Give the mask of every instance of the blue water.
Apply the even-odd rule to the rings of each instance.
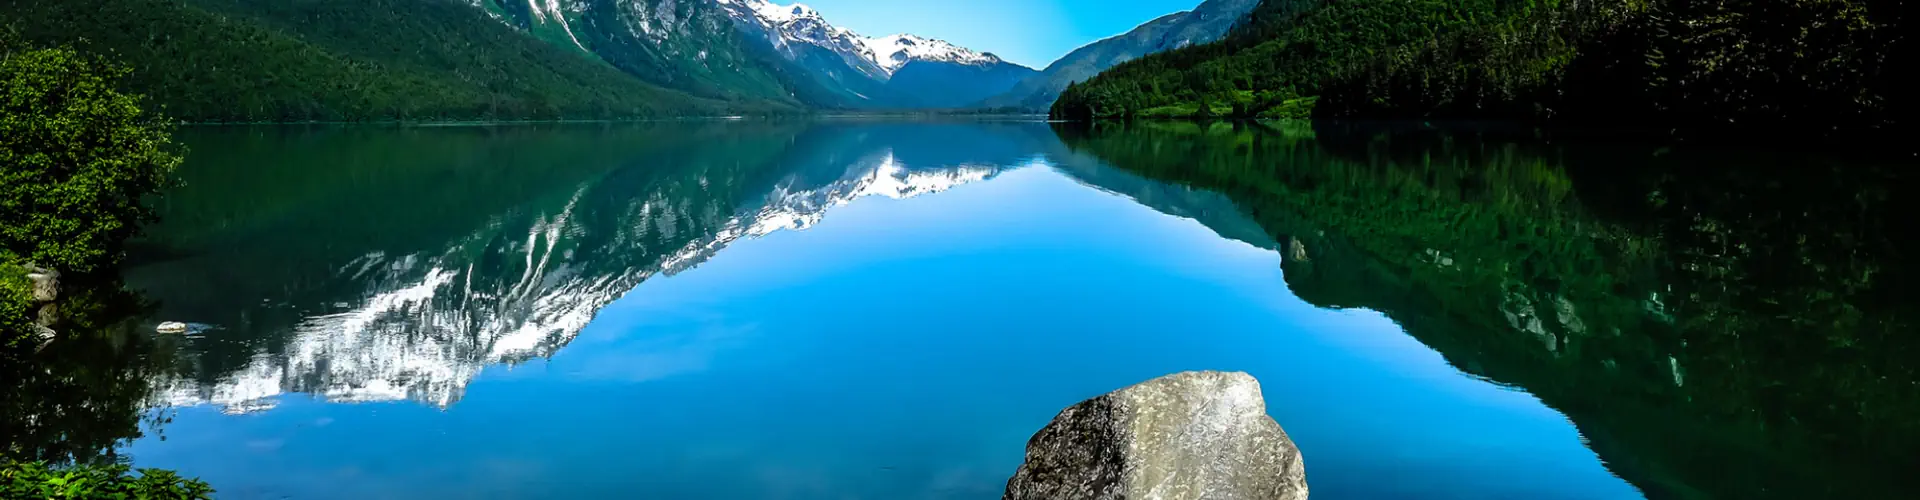
[[[766,172],[732,178],[781,179],[719,202],[752,221],[767,195],[892,171],[947,173],[960,166],[993,172],[937,191],[833,198],[809,223],[731,239],[683,269],[649,275],[627,290],[619,270],[648,266],[731,226],[718,222],[687,245],[641,245],[617,228],[662,226],[646,220],[682,186],[727,184],[710,170],[654,175],[664,162],[726,164],[700,151],[625,155],[552,192],[501,201],[491,214],[447,220],[446,252],[396,238],[333,235],[339,227],[290,222],[292,216],[219,227],[283,226],[345,256],[284,256],[284,263],[324,262],[302,287],[337,291],[303,296],[208,298],[233,293],[190,284],[152,285],[164,315],[216,309],[210,302],[259,309],[246,319],[188,318],[219,325],[192,347],[231,366],[174,381],[170,421],[124,449],[139,464],[200,476],[230,498],[996,498],[1022,459],[1025,440],[1069,404],[1140,381],[1183,370],[1241,370],[1259,378],[1271,413],[1303,451],[1313,498],[1639,498],[1639,491],[1610,472],[1567,418],[1522,389],[1466,375],[1377,311],[1317,308],[1291,293],[1281,266],[1283,245],[1231,228],[1245,221],[1213,195],[1130,176],[1061,149],[1043,126],[863,124],[775,137]],[[488,278],[529,285],[533,295],[605,278],[613,292],[582,327],[555,326],[540,346],[501,356],[505,340],[484,340],[490,328],[448,328],[476,318],[455,306],[489,300],[495,314],[547,310],[548,302],[480,291]],[[482,340],[477,348],[419,346],[439,337]],[[723,150],[770,132],[727,129]],[[229,264],[252,245],[200,251]],[[423,263],[446,261],[453,278],[434,281]],[[720,221],[693,203],[676,218]],[[559,130],[585,147],[612,138]],[[237,354],[212,355],[214,343],[242,345]],[[431,132],[413,132],[405,141],[445,141]],[[1118,178],[1143,191],[1095,184]],[[213,133],[194,148],[222,147]],[[495,182],[457,177],[439,184]],[[595,202],[623,208],[588,213]]]

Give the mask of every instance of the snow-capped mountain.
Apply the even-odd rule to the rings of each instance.
[[[1008,90],[1019,79],[1033,73],[1032,69],[1007,62],[990,53],[982,53],[944,41],[906,34],[866,38],[848,29],[832,25],[820,12],[803,4],[782,5],[763,0],[712,0],[728,12],[742,32],[766,41],[778,54],[799,66],[818,81],[831,83],[851,95],[850,105],[864,107],[955,107]],[[894,81],[903,71],[916,66],[927,67],[916,71],[938,74],[906,78],[903,83]]]
[[[988,66],[1004,63],[1000,58],[990,53],[980,53],[940,40],[929,39],[908,34],[897,34],[888,36],[863,39],[867,50],[867,55],[877,65],[891,74],[907,64],[916,61],[941,62],[977,66]]]
[[[798,4],[784,6],[761,0],[713,0],[723,8],[742,31],[766,41],[780,54],[790,60],[803,61],[811,51],[823,50],[831,54],[855,74],[883,82],[892,74],[877,64],[863,37],[849,30],[831,25],[816,11],[806,5]]]
[[[781,5],[765,0],[468,0],[494,18],[546,42],[596,58],[647,81],[702,96],[720,98],[757,97],[827,108],[889,108],[958,107],[1004,92],[1034,70],[947,42],[908,34],[868,37],[830,23],[822,13],[804,4]]]
[[[600,60],[621,71],[648,82],[702,97],[736,100],[760,100],[789,105],[809,105],[809,96],[824,93],[783,77],[790,72],[785,62],[767,53],[762,38],[742,36],[735,28],[733,19],[713,0],[468,0],[491,17],[544,42]]]
[[[879,37],[864,37],[850,30],[832,25],[819,12],[804,4],[780,5],[764,0],[714,0],[732,13],[735,19],[748,27],[751,32],[765,36],[770,43],[784,50],[791,50],[795,44],[808,44],[827,49],[841,55],[850,65],[875,78],[884,81],[906,64],[916,61],[940,62],[979,66],[988,66],[1005,62],[990,53],[981,53],[940,40],[930,39],[909,34],[897,34]]]

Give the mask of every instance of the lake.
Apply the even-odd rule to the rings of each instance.
[[[1607,138],[1564,138],[1495,129],[1277,124],[1074,126],[1033,122],[837,120],[433,127],[237,127],[182,130],[191,157],[123,273],[134,303],[103,328],[120,334],[49,347],[83,369],[28,381],[22,414],[46,415],[12,436],[18,450],[59,459],[107,455],[204,478],[228,498],[997,498],[1023,457],[1025,441],[1067,405],[1153,377],[1185,370],[1243,370],[1260,379],[1270,413],[1301,447],[1314,499],[1895,498],[1920,486],[1920,393],[1909,268],[1898,258],[1913,247],[1911,183],[1900,163],[1801,154],[1666,150]],[[186,336],[152,335],[160,321],[189,322]]]

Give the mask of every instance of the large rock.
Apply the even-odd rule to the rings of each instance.
[[[30,265],[26,267],[28,271],[27,277],[31,283],[33,300],[40,303],[52,302],[58,299],[60,272],[36,267]]]
[[[1247,373],[1184,372],[1162,377],[1084,401],[1064,410],[1029,440],[1025,462],[1009,481],[1004,500],[1102,499],[1271,499],[1304,500],[1308,495],[1302,455],[1283,430],[1267,413],[1258,382]]]

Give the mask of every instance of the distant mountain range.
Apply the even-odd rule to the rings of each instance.
[[[1191,11],[1169,14],[1139,26],[1124,34],[1101,40],[1077,49],[1051,64],[1037,74],[1028,77],[1006,92],[978,103],[978,107],[1012,107],[1040,110],[1050,107],[1069,83],[1088,80],[1109,68],[1146,55],[1219,40],[1258,4],[1261,0],[1207,0]]]
[[[1010,89],[1016,81],[1036,73],[1033,69],[1007,62],[990,53],[981,53],[943,41],[905,34],[866,38],[845,28],[835,26],[805,4],[779,5],[763,0],[711,0],[718,3],[741,31],[767,42],[781,57],[815,82],[840,92],[836,98],[818,104],[840,107],[919,108],[961,107]]]
[[[1003,92],[1036,71],[943,41],[905,34],[869,38],[828,22],[819,12],[803,4],[781,5],[761,0],[472,0],[492,16],[549,43],[601,59],[641,79],[698,96],[728,100],[763,99],[829,109],[926,108],[962,107]]]
[[[1083,47],[1041,72],[945,41],[909,34],[868,37],[834,25],[813,7],[749,0],[65,0],[0,3],[0,23],[18,28],[28,41],[41,45],[73,45],[84,51],[112,55],[135,70],[126,86],[160,104],[170,116],[191,121],[318,121],[598,118],[649,116],[795,113],[810,110],[873,110],[1014,106],[1043,109],[1067,84],[1141,55],[1217,39],[1257,0],[1209,0],[1193,11],[1168,15],[1122,35]]]

